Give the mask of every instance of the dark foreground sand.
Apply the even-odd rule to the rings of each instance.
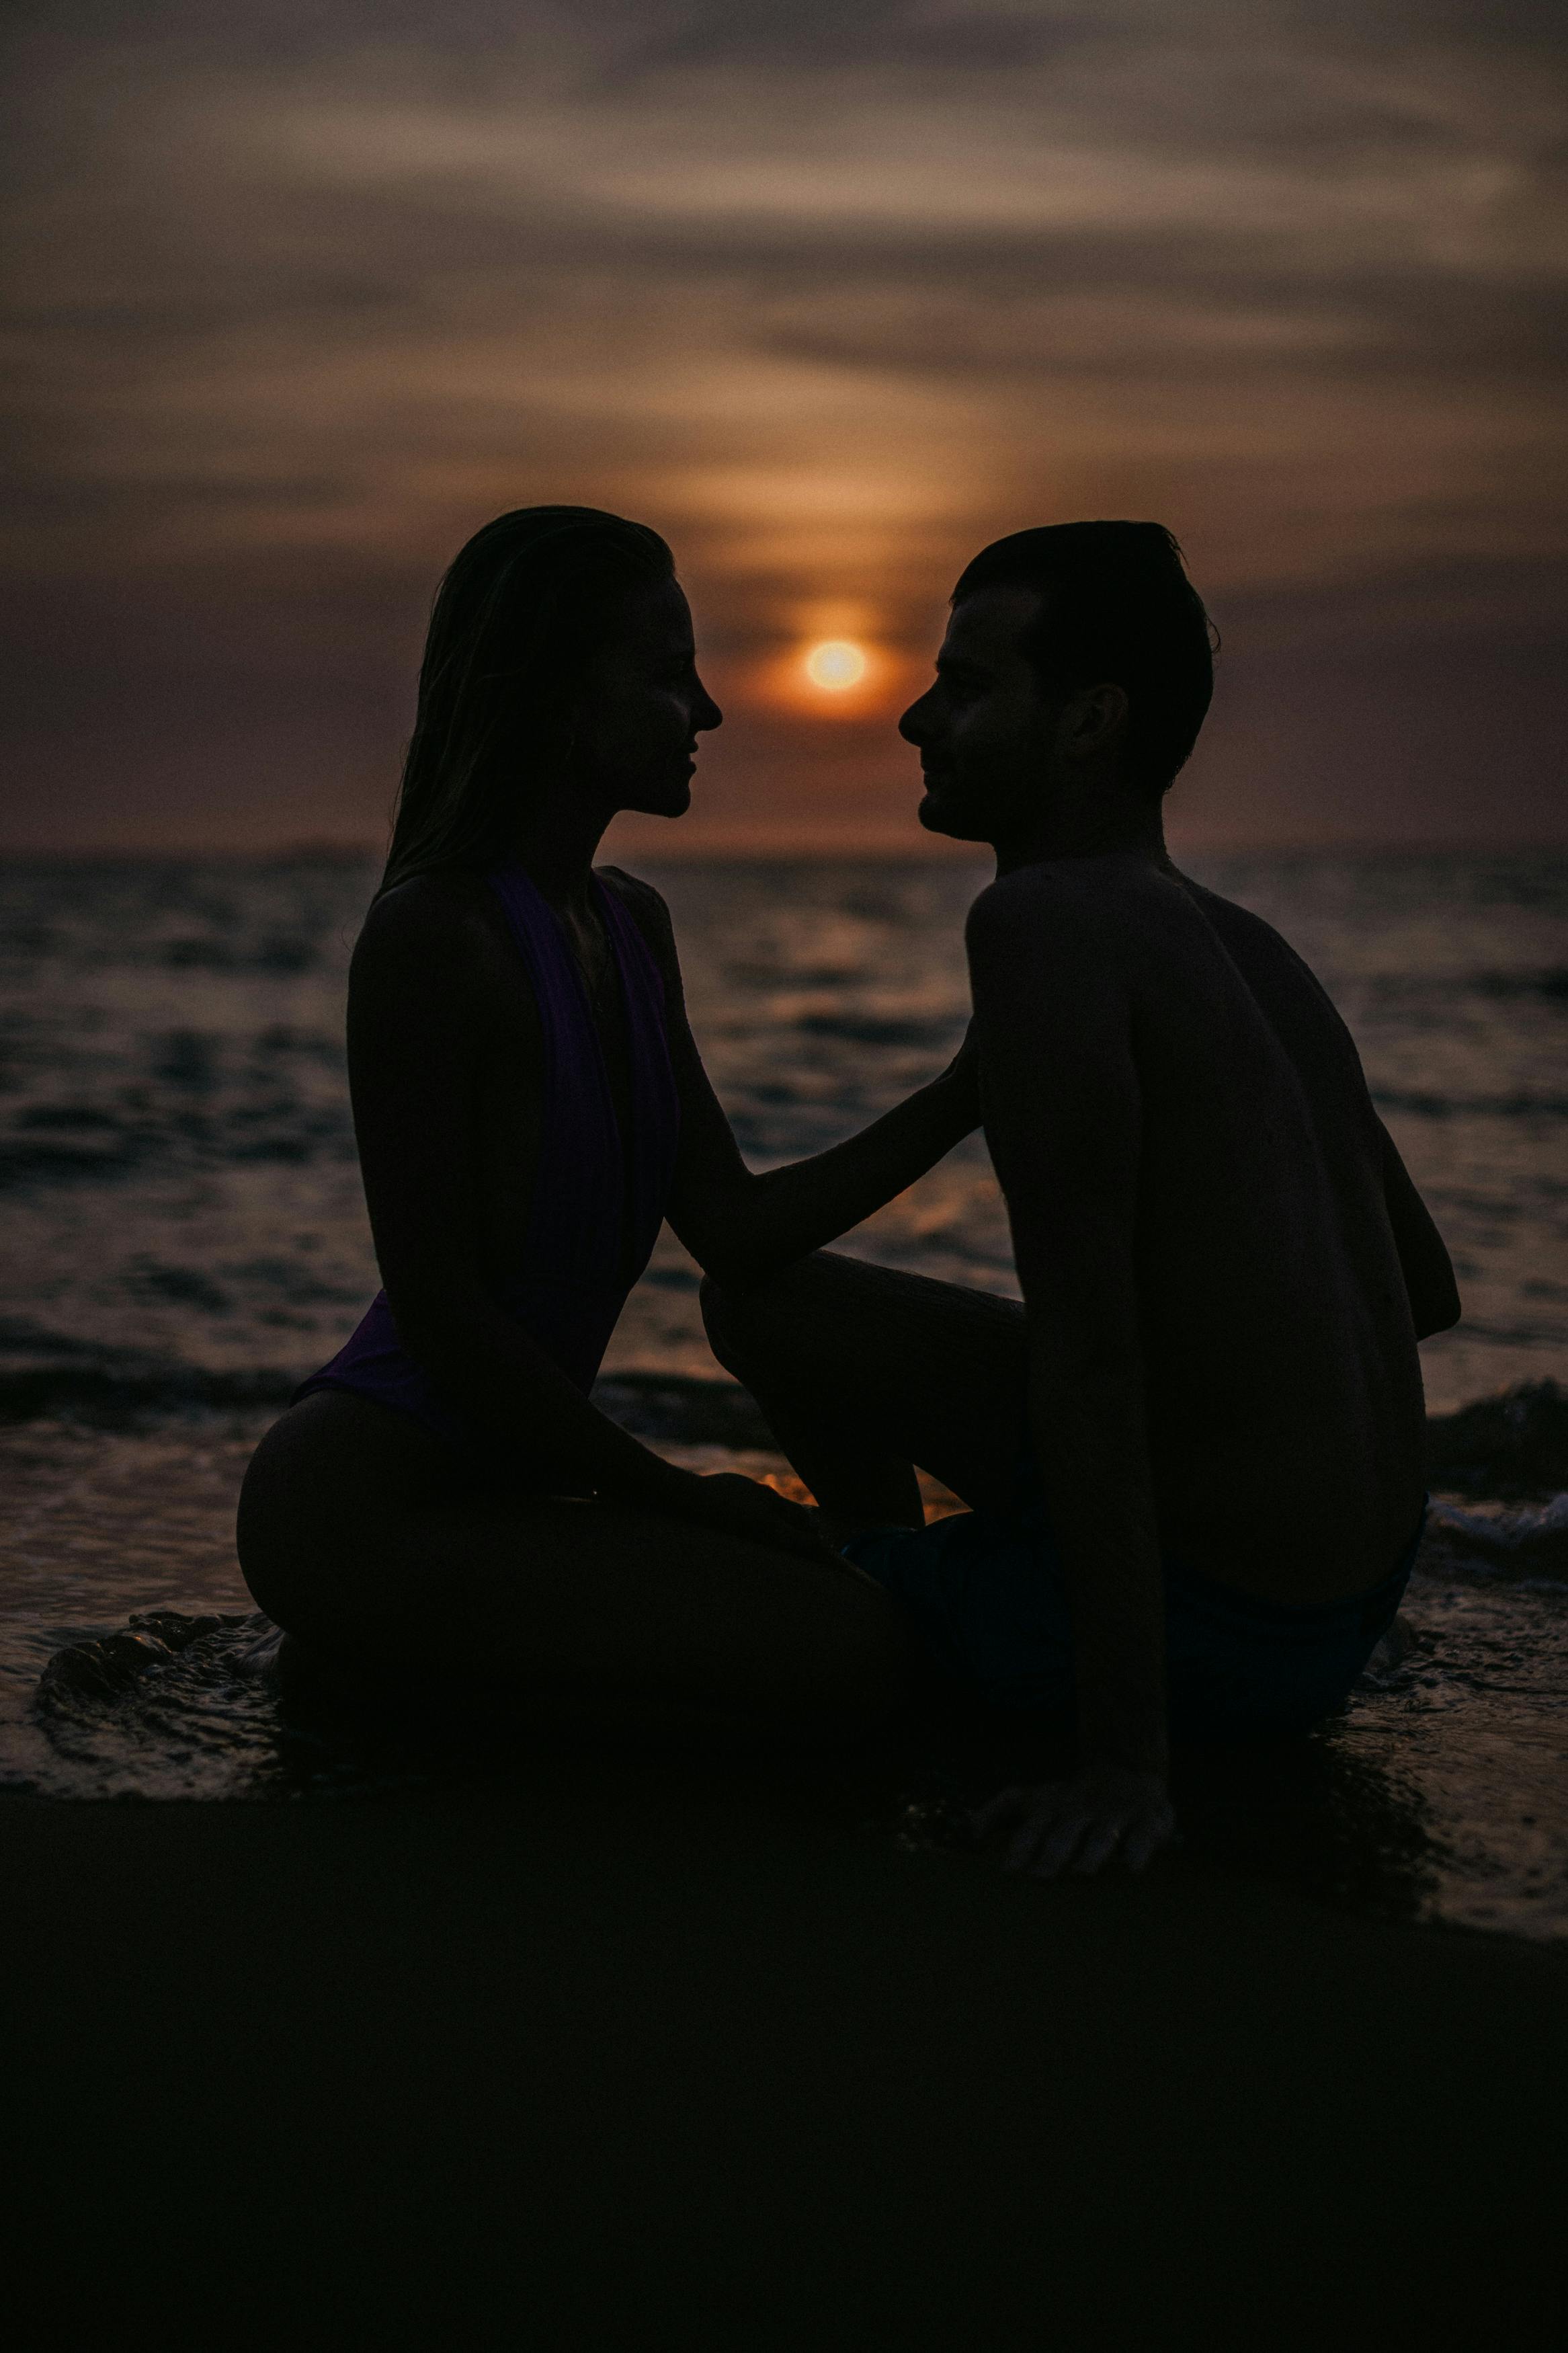
[[[1179,1858],[1145,1879],[1050,1888],[1005,1876],[983,1856],[902,1850],[809,1780],[555,1752],[537,1759],[524,1787],[331,1805],[0,1804],[11,2221],[22,2225],[4,2290],[12,2345],[249,2345],[1009,2348],[1084,2345],[1524,2347],[1562,2334],[1568,1957],[1561,1951],[1338,1915],[1287,1890],[1203,1875]]]

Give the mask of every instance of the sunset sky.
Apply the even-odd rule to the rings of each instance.
[[[700,0],[702,4],[248,0],[87,4],[8,11],[7,491],[3,562],[12,655],[0,841],[14,847],[247,847],[382,840],[434,582],[462,539],[502,508],[557,498],[613,507],[666,533],[691,594],[709,682],[727,709],[680,836],[647,826],[632,849],[909,844],[915,769],[891,723],[926,673],[956,571],[987,538],[1025,524],[1097,515],[1153,517],[1174,529],[1225,637],[1215,717],[1170,806],[1177,843],[1506,843],[1568,838],[1564,321],[1568,314],[1568,100],[1560,10],[1519,0],[1051,5],[1045,0]],[[815,687],[805,657],[825,638],[863,649],[858,683]]]

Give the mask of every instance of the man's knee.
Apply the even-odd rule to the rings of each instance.
[[[730,1371],[740,1374],[743,1366],[765,1349],[774,1316],[772,1297],[776,1282],[731,1287],[710,1274],[704,1274],[700,1288],[700,1303],[706,1334],[716,1358]]]
[[[737,1368],[733,1360],[739,1352],[733,1293],[710,1274],[703,1273],[700,1287],[700,1306],[705,1331],[713,1354],[720,1363],[731,1372]]]
[[[720,1362],[743,1378],[745,1363],[764,1363],[776,1368],[786,1363],[800,1365],[816,1360],[825,1345],[831,1345],[834,1324],[854,1307],[854,1295],[845,1298],[846,1274],[851,1283],[868,1271],[831,1252],[816,1251],[760,1280],[733,1286],[705,1273],[699,1296],[709,1341]]]

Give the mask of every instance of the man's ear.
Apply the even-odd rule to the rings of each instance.
[[[1074,696],[1063,711],[1058,731],[1058,751],[1068,759],[1083,759],[1106,748],[1124,732],[1131,712],[1126,691],[1118,684],[1104,683],[1083,691]]]

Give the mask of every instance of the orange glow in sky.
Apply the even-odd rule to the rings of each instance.
[[[913,854],[920,775],[898,713],[929,682],[952,586],[979,548],[1018,528],[1087,517],[1157,519],[1175,531],[1224,639],[1213,715],[1169,805],[1179,844],[1427,844],[1563,839],[1568,685],[1557,619],[1568,585],[1563,371],[1554,332],[1567,290],[1560,40],[1530,8],[1257,5],[1236,9],[1064,10],[1040,0],[894,0],[886,9],[618,8],[461,0],[443,12],[257,0],[220,56],[196,9],[35,2],[14,76],[24,105],[6,155],[16,375],[7,416],[27,483],[0,531],[0,575],[18,651],[0,724],[0,848],[271,849],[304,839],[384,842],[435,584],[462,543],[494,514],[542,501],[598,505],[652,525],[671,545],[723,720],[687,819],[626,818],[627,855],[874,839]]]

